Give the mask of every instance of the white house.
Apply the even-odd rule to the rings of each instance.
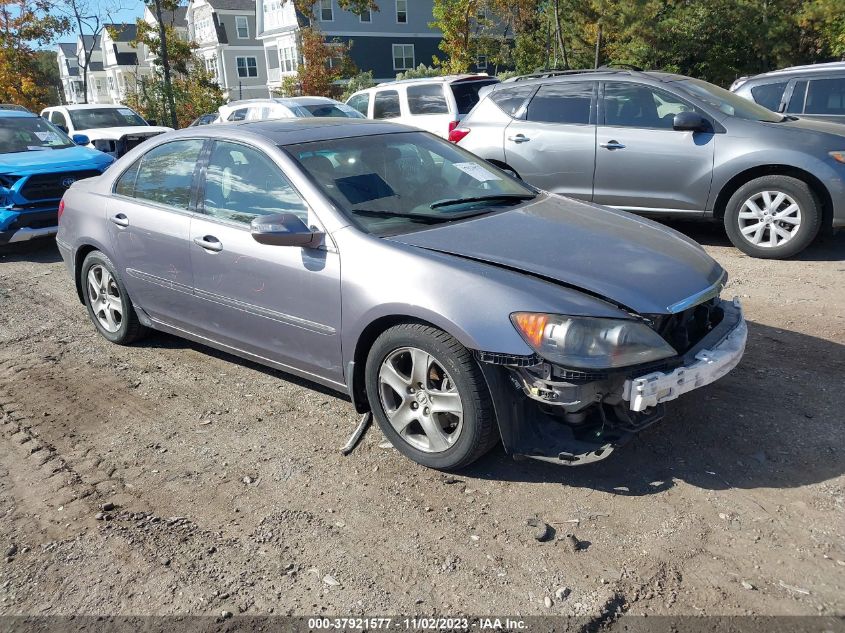
[[[63,89],[63,99],[65,103],[74,104],[80,102],[83,89],[82,78],[80,72],[77,55],[77,47],[76,43],[60,43],[58,47],[57,56],[57,61],[59,69],[59,74]]]
[[[263,45],[256,38],[255,0],[190,0],[187,9],[188,38],[198,45],[197,54],[225,93],[224,97],[230,100],[263,97],[269,96],[267,85],[267,69]]]
[[[137,37],[137,24],[107,24],[101,35],[101,50],[107,90],[110,103],[121,103],[129,92],[137,91],[142,78],[150,74],[150,67],[144,55],[139,55],[137,49],[132,43]]]

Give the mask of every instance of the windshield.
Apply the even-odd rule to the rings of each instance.
[[[335,117],[358,118],[366,118],[356,110],[344,104],[339,104],[326,103],[322,104],[305,105],[301,106],[313,117]]]
[[[378,235],[390,235],[417,230],[433,225],[497,211],[535,197],[534,191],[481,159],[434,136],[423,132],[408,132],[335,139],[292,145],[284,147],[322,189],[353,222],[363,230]]]
[[[56,149],[71,148],[74,144],[69,137],[50,123],[42,118],[33,116],[34,117],[0,117],[0,154]]]
[[[68,111],[75,130],[80,130],[114,127],[137,126],[147,126],[146,120],[129,108],[121,107],[119,108],[97,108],[74,110]]]
[[[783,122],[784,117],[734,93],[704,81],[695,79],[686,79],[677,83],[683,90],[704,102],[716,108],[724,114],[744,119],[771,122]]]

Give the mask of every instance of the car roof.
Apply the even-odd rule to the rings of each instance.
[[[258,121],[229,122],[214,126],[212,130],[196,127],[175,133],[175,136],[207,136],[215,138],[224,137],[228,131],[233,138],[247,136],[267,140],[274,144],[283,146],[316,141],[404,132],[426,133],[417,128],[389,122],[364,119],[313,117],[301,118],[264,120]]]
[[[36,114],[28,111],[18,110],[0,110],[0,118],[33,118],[31,117],[40,118]]]
[[[319,96],[301,96],[299,97],[294,97],[288,98],[285,100],[300,105],[307,105],[330,104],[335,104],[340,103],[333,99]]]
[[[789,67],[748,77],[745,82],[755,81],[766,78],[779,78],[791,76],[810,75],[814,75],[832,72],[845,72],[845,62],[830,62]]]
[[[666,83],[689,79],[688,76],[660,71],[647,71],[627,69],[601,68],[597,69],[590,69],[567,71],[548,71],[512,78],[492,87],[492,90],[500,90],[509,87],[555,83],[561,83],[575,81],[592,80],[596,81],[609,78],[617,79],[621,76],[626,76],[637,79],[646,79]]]
[[[49,107],[44,109],[47,110],[55,109],[59,107],[65,108],[69,110],[104,109],[108,108],[111,109],[129,109],[128,106],[120,104],[68,104],[66,105]]]
[[[369,88],[368,90],[389,86],[422,83],[460,83],[487,80],[500,81],[496,78],[486,74],[457,74],[453,75],[426,77],[397,80],[379,83],[377,86]]]

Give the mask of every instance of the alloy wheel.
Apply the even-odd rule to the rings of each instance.
[[[90,268],[87,277],[87,289],[89,301],[92,311],[101,327],[109,333],[115,333],[120,329],[123,319],[123,309],[120,291],[114,278],[107,268],[100,264],[96,264]]]
[[[753,245],[763,248],[772,248],[781,246],[793,239],[800,229],[801,223],[801,209],[792,197],[783,192],[767,190],[753,194],[743,204],[738,213],[738,223],[740,231],[745,239]]]
[[[378,385],[381,403],[390,424],[400,437],[412,447],[427,453],[438,453],[449,449],[458,439],[463,427],[463,404],[455,383],[443,366],[435,357],[421,349],[413,347],[403,347],[393,351],[384,359],[379,370]]]

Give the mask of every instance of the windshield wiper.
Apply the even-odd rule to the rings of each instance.
[[[433,224],[448,221],[449,218],[441,216],[436,216],[424,214],[408,213],[396,212],[383,210],[365,209],[352,209],[352,213],[370,216],[401,218]]]
[[[484,202],[493,202],[500,201],[507,202],[512,201],[514,202],[533,199],[536,194],[493,194],[493,195],[448,199],[435,202],[428,206],[433,209],[467,203]]]

